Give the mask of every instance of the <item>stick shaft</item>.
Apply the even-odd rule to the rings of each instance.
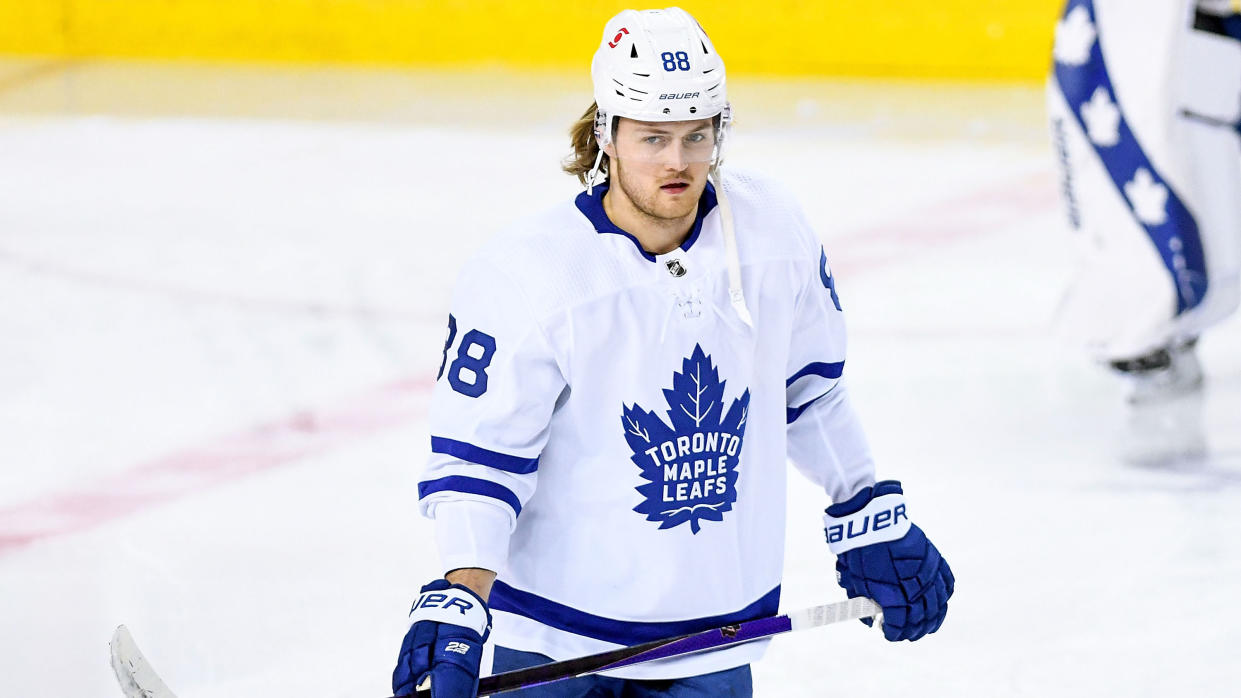
[[[648,642],[591,655],[498,674],[480,679],[478,696],[486,696],[657,660],[672,658],[749,642],[793,631],[877,615],[880,608],[868,599],[858,598],[804,609],[787,614],[762,618],[686,635]],[[411,695],[417,698],[430,698],[430,690],[420,690]]]

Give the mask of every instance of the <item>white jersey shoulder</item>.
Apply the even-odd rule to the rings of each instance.
[[[724,179],[724,186],[737,218],[740,245],[755,258],[764,259],[779,257],[801,260],[818,248],[820,243],[799,202],[787,187],[773,178],[746,170],[727,170]],[[748,249],[752,244],[759,249]]]

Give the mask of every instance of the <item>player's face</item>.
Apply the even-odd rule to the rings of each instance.
[[[667,122],[645,122],[622,118],[618,122],[615,136],[607,151],[612,160],[610,167],[617,186],[639,211],[653,217],[663,219],[682,219],[694,213],[705,186],[715,143],[714,120],[710,118],[691,121]]]

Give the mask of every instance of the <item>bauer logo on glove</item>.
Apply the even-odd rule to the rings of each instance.
[[[825,515],[825,524],[828,543],[834,554],[838,555],[847,550],[879,542],[896,540],[906,535],[911,525],[906,510],[906,506],[901,495],[886,495],[874,499],[861,510],[842,519],[835,519]]]
[[[954,590],[955,580],[947,563],[921,530],[909,520],[900,483],[896,481],[882,481],[860,491],[848,500],[833,505],[826,510],[825,527],[829,546],[837,557],[838,582],[850,598],[861,597],[870,598],[883,608],[883,634],[889,641],[916,640],[939,629],[946,615],[948,600]]]
[[[420,595],[411,608],[409,628],[404,638],[392,680],[393,695],[407,695],[430,677],[434,697],[476,696],[483,646],[490,632],[491,618],[486,602],[465,586],[452,584],[441,578],[423,586]]]

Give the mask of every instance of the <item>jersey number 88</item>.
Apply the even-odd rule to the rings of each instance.
[[[447,361],[448,353],[456,338],[457,328],[455,317],[450,314],[448,324],[448,335],[444,346],[442,362],[437,377],[437,381],[444,376],[446,365],[449,384],[454,391],[472,398],[478,397],[486,392],[488,379],[485,369],[490,365],[496,349],[495,338],[479,330],[471,329],[463,335],[455,359],[449,367]]]
[[[662,52],[661,57],[665,71],[672,72],[679,70],[688,72],[691,68],[688,54],[682,50],[675,53],[669,52]]]

